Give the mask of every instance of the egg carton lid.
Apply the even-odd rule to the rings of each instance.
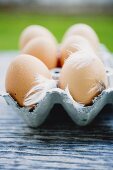
[[[8,94],[7,93],[2,95],[8,105],[10,105],[18,114],[22,116],[22,117],[30,127],[37,127],[41,125],[45,120],[49,114],[54,104],[60,104],[64,107],[68,114],[75,123],[81,126],[84,126],[88,124],[93,120],[106,104],[110,103],[113,104],[113,76],[112,72],[113,62],[112,56],[108,50],[106,49],[104,45],[101,45],[100,50],[101,48],[101,54],[103,55],[102,59],[106,67],[106,71],[108,76],[109,86],[109,88],[105,90],[103,90],[101,94],[98,96],[94,98],[93,103],[91,106],[84,106],[78,103],[74,100],[73,99],[67,91],[65,91],[59,88],[54,88],[50,90],[48,90],[42,99],[36,104],[34,108],[26,107],[20,107],[14,99]],[[51,70],[53,78],[57,80],[59,76],[60,69],[58,68],[54,68],[56,69]]]

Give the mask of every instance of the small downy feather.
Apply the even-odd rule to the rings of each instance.
[[[26,95],[24,101],[24,106],[31,106],[37,103],[41,100],[43,99],[46,94],[47,91],[53,88],[56,88],[57,86],[57,84],[55,80],[46,78],[45,77],[41,75],[37,75],[36,78],[35,83],[36,85],[32,87],[28,93]]]
[[[102,91],[106,89],[106,88],[105,84],[101,81],[98,81],[94,83],[94,84],[88,92],[89,93],[94,93],[95,90],[97,93],[101,93]]]
[[[89,63],[92,63],[95,59],[95,57],[90,54],[91,53],[83,50],[79,50],[81,51],[78,51],[74,53],[71,54],[65,61],[65,63],[72,62],[70,61],[75,59],[75,54],[77,58],[78,56],[79,58],[78,62],[77,60],[76,62],[73,66],[74,68],[75,66],[77,70],[78,68],[78,70],[89,65],[91,64]],[[84,55],[86,57],[80,57]],[[96,55],[94,53],[91,54]],[[87,59],[88,57],[88,61]]]

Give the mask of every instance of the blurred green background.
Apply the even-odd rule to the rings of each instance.
[[[105,44],[109,49],[111,51],[113,51],[113,16],[62,16],[52,15],[54,16],[49,15],[29,14],[30,13],[25,14],[17,13],[6,13],[0,12],[0,50],[7,50],[18,49],[18,42],[21,31],[27,26],[31,24],[38,24],[42,25],[46,27],[55,35],[59,42],[61,41],[63,35],[67,28],[73,24],[78,23],[85,23],[90,25],[97,33],[99,37],[101,42]]]

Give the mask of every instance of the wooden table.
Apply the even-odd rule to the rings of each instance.
[[[32,129],[27,126],[23,121],[5,102],[3,98],[0,98],[0,170],[10,169],[13,170],[28,170],[37,169],[41,170],[48,169],[54,170],[55,169],[77,169],[102,170],[106,169],[110,170],[113,169],[113,106],[109,105],[104,108],[96,118],[89,126],[85,127],[79,127],[73,123],[64,110],[60,105],[55,105],[46,121],[40,128],[36,129]],[[7,53],[0,53],[0,81],[3,83],[0,83],[0,92],[4,91],[4,83],[5,71],[8,65],[15,55],[16,52],[11,52]],[[61,115],[61,119],[59,119],[59,115]]]

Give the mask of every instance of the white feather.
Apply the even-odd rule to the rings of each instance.
[[[37,103],[41,100],[43,99],[46,94],[47,91],[53,88],[56,88],[57,86],[57,84],[55,80],[46,78],[45,77],[41,75],[37,75],[36,78],[35,83],[36,85],[32,87],[28,93],[27,93],[25,97],[24,104],[25,106],[29,106],[33,105]]]

